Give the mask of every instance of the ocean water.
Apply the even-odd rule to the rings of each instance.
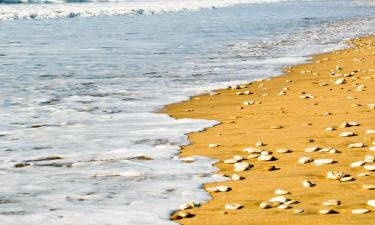
[[[178,120],[157,113],[164,105],[184,100],[195,94],[232,84],[278,75],[282,67],[306,61],[311,54],[345,47],[343,40],[374,32],[375,19],[373,15],[374,7],[371,1],[321,1],[181,0],[84,2],[60,1],[0,1],[0,52],[0,225],[44,224],[63,225],[81,224],[90,225],[176,224],[168,220],[169,214],[183,203],[209,201],[209,195],[200,188],[203,183],[226,179],[212,173],[217,170],[210,165],[216,161],[195,155],[189,163],[177,156],[181,145],[188,144],[186,133],[202,130],[218,123],[214,121],[184,119]]]

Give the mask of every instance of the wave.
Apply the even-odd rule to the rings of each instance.
[[[206,9],[218,8],[242,4],[272,3],[292,1],[294,0],[0,0],[0,20],[31,19],[44,19],[65,18],[82,17],[105,16],[121,16],[143,14],[151,14],[169,12],[196,11]]]

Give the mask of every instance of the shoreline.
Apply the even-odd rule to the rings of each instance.
[[[168,114],[174,118],[185,118],[215,120],[221,123],[204,131],[188,134],[191,144],[181,148],[180,158],[196,155],[206,156],[220,161],[213,165],[219,169],[218,173],[231,177],[236,173],[235,179],[223,182],[205,184],[205,189],[210,188],[211,200],[201,206],[175,213],[171,218],[182,224],[280,224],[330,224],[338,222],[346,224],[359,224],[375,218],[373,211],[362,215],[351,214],[353,209],[366,209],[374,211],[375,209],[365,203],[371,199],[372,190],[364,190],[363,185],[375,185],[370,172],[362,166],[351,168],[351,163],[360,161],[368,155],[375,155],[368,149],[374,145],[375,135],[365,133],[375,128],[375,110],[366,105],[375,103],[375,65],[370,61],[375,59],[375,36],[368,36],[360,38],[352,39],[348,48],[326,53],[314,55],[305,63],[286,68],[281,75],[239,86],[193,97],[186,101],[165,106],[160,112]],[[258,205],[278,195],[273,192],[278,189],[287,192],[280,196],[298,201],[281,210],[272,204],[269,209],[263,209]],[[325,177],[328,171],[342,171],[355,180],[336,182]],[[313,163],[297,164],[301,157],[306,157],[312,160],[329,159],[333,162],[317,166]],[[249,166],[243,171],[233,171],[234,162]],[[322,201],[337,200],[340,205],[322,206]],[[340,124],[352,121],[359,125],[340,129]],[[347,146],[354,143],[364,143],[365,147],[352,149]],[[332,215],[319,215],[321,209],[332,209]],[[302,187],[304,179],[315,183],[313,187]],[[339,137],[342,132],[354,132],[353,137]],[[239,204],[240,209],[233,210],[226,204]],[[308,153],[305,149],[313,146],[321,148]],[[277,152],[276,149],[290,149],[290,153]],[[259,159],[258,149],[267,153]],[[357,176],[366,171],[370,176]],[[303,209],[303,213],[293,212],[297,209]],[[243,148],[254,153],[244,153]],[[374,165],[374,162],[364,162],[368,165]],[[224,191],[217,190],[216,186],[220,186]],[[337,149],[333,154],[329,151],[333,149]],[[238,176],[245,178],[238,181]],[[331,132],[325,129],[332,127]]]

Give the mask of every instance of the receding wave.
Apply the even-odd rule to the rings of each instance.
[[[127,0],[0,0],[0,20],[31,19],[42,19],[65,18],[82,17],[105,16],[121,16],[143,14],[151,14],[169,12],[192,11],[214,8],[218,8],[241,4],[245,4],[268,3],[290,1],[292,0],[131,0],[133,1]]]

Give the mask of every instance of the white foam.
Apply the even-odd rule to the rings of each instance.
[[[30,1],[32,2],[47,3],[55,3],[53,4],[26,4],[0,5],[0,20],[29,19],[47,19],[81,17],[108,16],[121,16],[143,14],[151,14],[169,12],[194,11],[205,9],[226,7],[241,4],[269,3],[287,1],[289,0],[170,0],[162,1],[164,0],[122,1],[109,1],[105,2],[97,1],[92,1],[81,3],[64,3],[64,1],[58,0],[40,0]],[[8,0],[5,2],[14,2],[29,3],[29,1]]]

